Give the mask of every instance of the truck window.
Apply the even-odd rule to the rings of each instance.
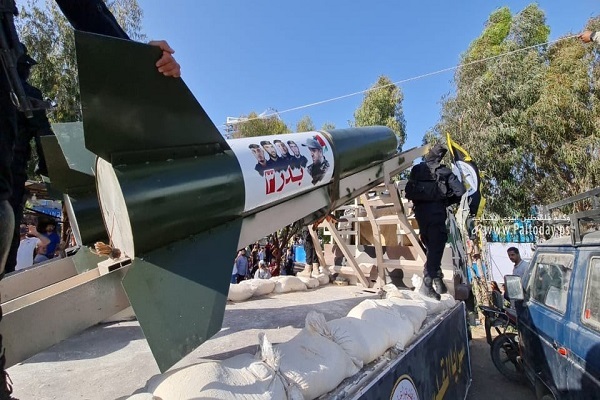
[[[540,303],[563,314],[565,312],[574,257],[569,254],[539,254],[537,258],[528,283],[527,289],[530,299]]]
[[[585,299],[582,318],[582,322],[597,331],[600,331],[600,258],[595,257],[590,260],[590,266],[588,270]]]

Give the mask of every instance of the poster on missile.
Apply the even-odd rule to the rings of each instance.
[[[245,212],[284,199],[329,183],[332,177],[334,168],[334,161],[332,147],[325,136],[319,132],[305,132],[301,133],[275,135],[234,139],[227,141],[239,162],[243,174],[245,189]]]

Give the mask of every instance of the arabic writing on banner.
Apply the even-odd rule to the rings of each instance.
[[[323,134],[318,132],[301,133],[233,139],[228,141],[239,162],[243,174],[245,190],[245,205],[244,210],[248,211],[323,185],[329,183],[333,174],[334,164],[332,147]]]

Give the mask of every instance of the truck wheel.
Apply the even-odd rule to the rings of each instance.
[[[507,333],[499,336],[494,339],[491,346],[491,357],[494,364],[498,371],[508,379],[515,382],[524,383],[526,382],[526,378],[523,372],[522,367],[518,360],[519,352],[518,346],[516,340],[516,334],[512,333]]]

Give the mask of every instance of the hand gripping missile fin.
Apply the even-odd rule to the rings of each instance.
[[[76,31],[76,42],[86,147],[100,157],[96,165],[96,181],[104,223],[112,244],[133,261],[122,283],[160,369],[164,371],[220,330],[226,303],[234,256],[240,235],[242,221],[240,217],[244,201],[243,184],[240,168],[227,143],[181,79],[165,77],[157,71],[155,64],[161,53],[158,47]],[[224,211],[220,212],[206,208],[204,213],[195,212],[194,207],[200,200],[219,197]],[[206,221],[215,222],[213,227],[204,228]],[[220,171],[220,179],[213,176],[210,171]]]
[[[159,47],[77,31],[75,35],[86,145],[89,150],[113,164],[147,161],[152,156],[163,158],[165,151],[171,153],[169,159],[184,155],[193,155],[220,152],[229,148],[225,140],[182,80],[178,78],[168,78],[159,73],[155,65],[161,54]],[[142,159],[135,157],[143,152]]]

